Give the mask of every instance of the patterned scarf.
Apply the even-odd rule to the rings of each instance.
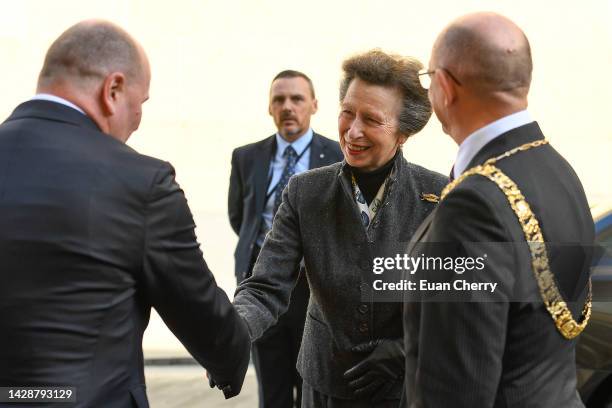
[[[360,212],[362,224],[367,230],[376,214],[381,208],[385,191],[392,174],[394,173],[395,169],[392,170],[380,187],[375,197],[372,201],[369,206],[368,206],[364,196],[359,188],[354,174],[351,174],[351,180],[353,188],[353,192],[356,203]]]

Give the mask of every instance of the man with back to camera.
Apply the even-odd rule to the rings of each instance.
[[[584,407],[576,391],[575,349],[576,338],[588,323],[591,305],[589,272],[594,234],[593,223],[583,188],[572,168],[550,144],[527,111],[527,98],[531,80],[532,62],[529,42],[519,27],[507,18],[493,13],[475,13],[457,19],[444,29],[435,42],[428,69],[420,73],[435,112],[444,130],[460,146],[453,169],[453,180],[442,193],[441,202],[415,234],[410,254],[428,256],[439,250],[432,243],[445,243],[456,250],[451,255],[475,258],[485,256],[487,268],[479,277],[498,284],[498,289],[486,298],[475,295],[457,293],[444,302],[427,295],[423,303],[406,302],[404,310],[406,364],[406,407]],[[453,270],[440,274],[445,281],[457,279]]]
[[[338,143],[314,132],[310,126],[310,118],[317,110],[317,102],[312,81],[304,73],[286,69],[275,76],[270,86],[269,112],[277,128],[277,133],[261,141],[237,148],[233,152],[228,204],[230,223],[239,240],[235,253],[235,271],[238,284],[251,275],[253,267],[282,196],[282,191],[292,175],[341,161],[343,157]],[[302,381],[295,367],[300,346],[309,294],[306,277],[302,274],[292,293],[290,308],[269,331],[260,339],[253,343],[253,358],[259,383],[259,408],[279,408],[300,406]]]
[[[77,407],[148,407],[143,366],[142,337],[153,306],[170,329],[230,397],[239,393],[248,364],[249,342],[247,330],[204,262],[194,231],[194,222],[182,190],[175,181],[174,170],[169,163],[140,154],[124,144],[141,121],[141,105],[149,98],[150,68],[143,48],[126,32],[110,22],[92,20],[78,23],[63,33],[49,48],[38,81],[37,96],[19,106],[0,127],[0,251],[2,284],[0,288],[0,385],[15,387],[31,386],[47,388],[51,386],[74,387]]]

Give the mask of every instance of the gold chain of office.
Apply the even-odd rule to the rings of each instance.
[[[481,175],[493,181],[503,192],[518,219],[528,243],[537,243],[542,245],[529,245],[531,254],[532,268],[542,299],[558,330],[567,339],[572,339],[579,335],[587,325],[591,315],[592,303],[592,287],[591,280],[588,281],[588,292],[582,314],[582,320],[579,324],[573,317],[556,284],[554,276],[550,269],[542,231],[538,221],[517,185],[494,164],[499,160],[521,152],[547,144],[548,140],[540,140],[524,144],[508,151],[494,158],[487,160],[484,164],[473,167],[463,173],[445,187],[441,194],[441,200],[451,192],[454,188],[468,177],[474,175]]]

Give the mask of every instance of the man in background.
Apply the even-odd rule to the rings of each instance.
[[[542,407],[584,407],[576,391],[575,340],[588,321],[590,301],[589,271],[594,233],[593,223],[582,185],[569,163],[551,146],[527,110],[532,64],[529,42],[520,28],[506,17],[492,13],[475,13],[457,19],[444,29],[435,42],[428,69],[420,74],[436,115],[445,131],[459,146],[450,185],[442,192],[441,202],[415,234],[410,256],[432,257],[440,254],[457,260],[484,258],[484,270],[463,274],[462,279],[496,284],[497,288],[486,295],[474,291],[425,294],[422,304],[406,302],[404,314],[407,407]],[[423,271],[421,275],[450,283],[459,277],[452,269],[436,275]]]
[[[51,45],[40,73],[36,97],[18,106],[0,128],[0,308],[0,386],[74,387],[75,407],[148,407],[143,366],[142,337],[154,306],[169,328],[230,397],[240,391],[248,363],[249,341],[246,327],[215,280],[203,259],[194,231],[194,222],[182,190],[175,181],[174,168],[167,162],[141,155],[124,143],[141,123],[142,105],[149,97],[150,67],[143,48],[126,32],[108,21],[85,21],[72,26]]]
[[[269,112],[277,128],[277,133],[258,142],[237,148],[233,151],[228,204],[228,209],[231,226],[239,238],[235,254],[235,271],[238,284],[251,275],[253,267],[282,197],[282,192],[291,176],[315,168],[332,164],[343,159],[338,143],[314,132],[310,126],[310,118],[317,110],[317,102],[313,85],[309,77],[299,71],[285,70],[275,76],[270,87]],[[307,280],[302,274],[291,295],[291,305],[275,326],[253,344],[253,359],[259,383],[259,408],[289,408],[300,405],[302,381],[296,369],[297,358],[300,347],[309,295]]]

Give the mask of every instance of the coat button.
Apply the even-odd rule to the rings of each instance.
[[[362,333],[364,333],[368,332],[369,328],[367,324],[368,323],[361,323],[359,327],[359,331]]]
[[[369,309],[367,304],[363,304],[359,306],[358,311],[362,314],[366,314],[368,312],[368,308]]]

